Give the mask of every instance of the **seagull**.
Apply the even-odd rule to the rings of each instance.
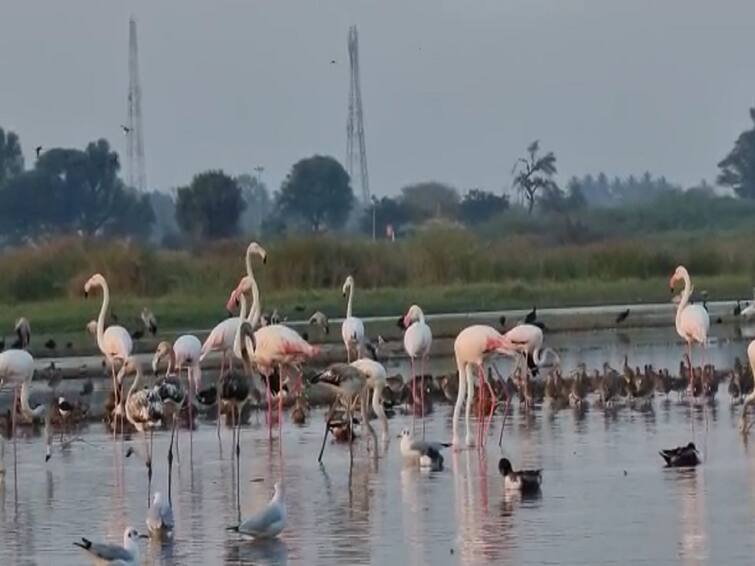
[[[174,522],[174,517],[172,508],[169,502],[163,498],[161,492],[155,492],[152,502],[147,512],[146,523],[150,535],[156,538],[170,538],[173,536]]]
[[[626,320],[630,313],[630,309],[628,308],[625,310],[620,312],[617,316],[615,320],[615,324],[620,324]]]
[[[667,467],[692,467],[697,465],[700,463],[699,454],[693,442],[686,444],[688,445],[671,449],[661,450],[659,453],[665,461]]]
[[[125,136],[131,132],[131,129],[123,124],[120,126]]]
[[[285,528],[287,515],[285,503],[283,499],[280,482],[274,483],[274,495],[266,507],[257,513],[243,520],[238,526],[230,527],[226,530],[233,531],[258,539],[263,538],[274,538]]]
[[[443,448],[452,446],[451,443],[430,442],[419,440],[414,440],[409,429],[403,429],[400,436],[401,440],[400,447],[401,453],[404,458],[418,460],[421,468],[429,468],[435,471],[440,471],[443,467],[443,457],[440,452]]]
[[[540,469],[534,470],[526,470],[514,471],[510,461],[506,458],[501,458],[498,465],[499,471],[504,476],[504,486],[506,490],[519,491],[524,494],[531,494],[539,492],[542,481],[542,472]]]
[[[82,537],[81,542],[74,542],[73,544],[83,549],[93,561],[96,565],[127,566],[135,566],[139,564],[139,551],[137,542],[139,538],[147,538],[143,535],[141,535],[132,527],[127,527],[124,532],[123,539],[123,546],[103,543],[94,543],[86,538]]]

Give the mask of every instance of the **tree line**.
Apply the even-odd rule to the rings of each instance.
[[[357,202],[348,174],[335,158],[317,155],[296,161],[279,189],[272,194],[258,176],[245,174],[234,177],[216,169],[196,174],[190,182],[169,192],[138,193],[120,178],[120,158],[105,139],[94,140],[84,148],[37,148],[34,164],[27,169],[18,134],[0,128],[0,245],[33,242],[63,234],[77,234],[85,236],[126,237],[156,241],[168,246],[180,246],[206,240],[231,238],[244,233],[270,238],[298,232],[360,232],[382,238],[409,233],[434,220],[480,229],[485,226],[500,227],[527,232],[536,218],[553,220],[564,239],[578,241],[595,228],[587,225],[585,209],[604,209],[606,217],[619,218],[623,215],[609,210],[634,210],[650,203],[649,215],[662,225],[652,203],[680,206],[681,188],[662,177],[655,178],[650,174],[611,179],[604,173],[572,178],[562,187],[557,181],[557,157],[553,151],[542,151],[538,140],[528,145],[513,166],[509,181],[510,191],[474,188],[463,191],[441,181],[428,181],[404,186],[396,197],[373,198],[371,203]],[[755,199],[755,109],[750,109],[751,127],[738,137],[731,152],[719,162],[718,185],[730,188],[741,199]],[[687,191],[686,211],[711,209],[711,204],[699,200],[716,198],[711,187],[704,182],[695,192]],[[736,208],[723,203],[712,208],[736,215]]]

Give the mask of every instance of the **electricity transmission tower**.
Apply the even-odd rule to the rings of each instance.
[[[136,22],[132,15],[129,22],[129,80],[127,122],[124,132],[127,138],[127,179],[128,185],[141,192],[145,191],[147,187],[142,122],[141,99],[141,89],[139,77],[137,35]]]
[[[349,102],[347,124],[347,169],[352,181],[355,192],[359,184],[363,204],[367,206],[370,202],[370,193],[368,175],[364,128],[363,112],[360,83],[358,39],[356,26],[351,26],[348,35],[348,48],[350,64],[350,79]]]

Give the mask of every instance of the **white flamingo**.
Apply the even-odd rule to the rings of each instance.
[[[210,352],[220,352],[222,357],[221,360],[221,376],[225,368],[226,359],[232,353],[233,349],[234,341],[238,327],[239,317],[231,317],[220,322],[210,333],[203,344],[200,361],[204,360]],[[251,242],[247,248],[245,256],[245,261],[247,276],[253,277],[252,263],[251,260],[252,255],[259,255],[262,259],[263,263],[266,263],[267,253],[262,246],[255,242]],[[233,358],[231,355],[229,364],[231,369],[233,368]],[[229,311],[233,309],[230,300],[227,306]]]
[[[115,418],[123,417],[123,403],[120,402],[121,392],[118,388],[115,367],[116,363],[124,364],[126,359],[131,355],[133,348],[132,340],[128,331],[123,326],[113,325],[105,329],[105,322],[110,302],[109,287],[106,280],[100,273],[91,276],[83,288],[86,297],[93,287],[101,287],[103,294],[103,299],[96,327],[96,338],[98,347],[111,367],[113,381],[115,404]]]
[[[529,373],[534,364],[536,368],[543,342],[543,332],[541,328],[535,325],[524,323],[515,326],[503,335],[520,355],[524,364],[523,372]]]
[[[9,350],[0,353],[0,390],[6,384],[11,385],[14,390],[14,398],[12,408],[12,423],[11,427],[14,440],[16,436],[16,409],[21,388],[32,380],[34,369],[34,361],[32,356],[26,350]]]
[[[462,403],[466,400],[465,422],[466,428],[466,446],[473,446],[470,425],[470,413],[474,395],[474,377],[473,370],[477,369],[480,381],[480,394],[483,395],[483,387],[487,384],[490,394],[494,398],[494,392],[484,376],[484,369],[483,365],[487,358],[495,354],[513,355],[514,350],[513,346],[505,337],[492,327],[484,325],[473,325],[464,329],[458,334],[454,344],[454,351],[459,379],[458,393],[453,414],[453,443],[455,450],[461,449],[457,426]],[[483,416],[480,411],[480,443],[483,439]],[[495,407],[493,401],[488,419],[492,418],[492,413]]]
[[[165,374],[170,374],[175,371],[180,377],[185,368],[187,372],[187,379],[189,384],[190,394],[192,389],[196,393],[201,383],[201,367],[199,361],[201,354],[201,349],[202,345],[199,339],[193,335],[182,335],[177,338],[173,344],[166,341],[161,342],[158,346],[152,361],[153,372],[157,373],[158,365],[163,359],[168,358],[168,366]]]
[[[424,314],[421,308],[415,304],[410,307],[403,319],[403,325],[406,330],[404,336],[404,347],[411,360],[412,388],[412,426],[414,430],[416,399],[416,371],[415,360],[420,359],[420,398],[423,439],[425,431],[424,414],[424,376],[425,362],[429,354],[432,342],[432,333],[430,327],[426,324]]]
[[[342,288],[342,293],[345,298],[348,290],[348,299],[346,317],[343,321],[342,326],[342,338],[347,351],[347,361],[351,362],[351,354],[352,348],[356,349],[356,359],[360,358],[362,347],[364,343],[364,325],[362,320],[352,315],[352,308],[354,289],[354,280],[350,274],[346,279]]]
[[[388,439],[388,422],[383,403],[383,393],[387,385],[387,373],[384,366],[380,362],[367,358],[362,358],[351,363],[352,366],[358,369],[367,376],[366,386],[372,391],[372,409],[380,421],[382,426],[384,439]]]
[[[675,323],[677,333],[687,342],[689,370],[689,391],[693,386],[692,363],[692,342],[701,344],[702,354],[702,363],[704,367],[704,355],[710,323],[710,319],[707,311],[701,304],[688,304],[694,288],[687,270],[684,266],[678,266],[669,281],[669,287],[673,294],[675,282],[681,280],[685,283],[677,309]]]

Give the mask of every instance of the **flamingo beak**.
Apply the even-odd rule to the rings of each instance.
[[[265,255],[263,255],[262,259],[262,263],[265,264],[266,264],[267,256]]]
[[[239,292],[236,288],[231,294],[228,301],[226,305],[226,310],[230,313],[234,312],[238,304],[238,296]]]

